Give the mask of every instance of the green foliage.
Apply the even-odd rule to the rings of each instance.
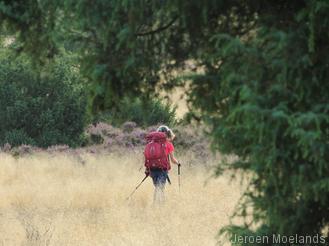
[[[99,117],[96,117],[96,120],[101,120],[106,121],[112,124],[112,125],[119,126],[125,122],[130,121],[137,123],[138,126],[147,127],[153,125],[162,124],[166,124],[172,126],[176,124],[176,108],[171,106],[169,103],[164,103],[158,99],[151,99],[144,101],[140,98],[132,98],[124,97],[120,102],[116,111],[101,114]]]
[[[329,34],[323,30],[329,27],[329,19],[325,14],[329,7],[324,1],[310,1],[305,5],[301,2],[290,2],[290,6],[280,5],[281,14],[260,13],[257,27],[251,36],[242,38],[226,34],[214,34],[211,40],[213,47],[218,47],[214,52],[202,55],[207,63],[205,75],[194,76],[189,100],[203,115],[203,119],[212,126],[213,140],[213,147],[225,154],[232,154],[238,157],[236,161],[219,165],[219,170],[243,170],[251,179],[236,215],[245,218],[247,223],[239,227],[233,225],[222,230],[230,235],[270,235],[277,233],[288,235],[307,235],[319,233],[329,225],[327,205],[329,201],[329,181],[327,173],[329,172],[329,84],[327,83],[329,76],[327,59],[323,52],[329,48],[328,42]],[[307,23],[309,18],[314,22],[312,31]],[[318,10],[315,15],[310,14],[314,9]],[[312,39],[307,35],[313,35]]]
[[[56,44],[57,35],[56,34],[60,32],[60,28],[55,30],[56,25],[55,23],[61,16],[61,14],[57,12],[58,9],[55,1],[48,1],[20,0],[16,1],[0,0],[0,11],[1,27],[5,28],[5,32],[16,38],[15,47],[18,51],[26,51],[36,59],[55,57],[53,56],[58,52]],[[17,28],[21,31],[16,32]]]
[[[4,138],[2,142],[3,143],[10,143],[12,147],[13,146],[17,146],[25,144],[26,145],[35,145],[35,141],[27,135],[27,133],[22,129],[13,129],[15,130],[11,130],[4,133]]]
[[[0,144],[2,145],[8,142],[13,146],[24,144],[36,145],[44,147],[56,144],[67,144],[71,146],[76,146],[80,144],[85,121],[85,113],[86,105],[84,97],[78,84],[81,80],[74,68],[64,59],[59,59],[52,65],[45,67],[41,75],[34,71],[27,58],[23,57],[15,58],[11,53],[7,52],[1,51],[0,76]]]

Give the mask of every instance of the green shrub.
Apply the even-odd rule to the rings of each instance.
[[[24,130],[20,129],[13,129],[13,130],[6,132],[4,136],[4,143],[9,143],[13,146],[24,145],[22,144],[29,145],[35,145],[35,141],[27,135],[27,134]]]
[[[169,103],[163,103],[160,99],[155,99],[144,101],[139,98],[131,98],[125,97],[120,102],[117,110],[112,112],[107,112],[97,117],[97,121],[99,120],[106,121],[112,124],[112,125],[119,126],[125,122],[130,121],[137,123],[137,125],[145,127],[152,125],[155,125],[163,123],[171,126],[176,123],[176,108],[171,106]]]
[[[13,58],[10,53],[4,51],[0,51],[0,144],[2,145],[8,142],[13,146],[24,144],[36,145],[43,147],[56,144],[67,144],[71,146],[76,146],[81,143],[85,120],[85,115],[86,101],[79,84],[81,80],[78,74],[67,59],[61,58],[57,59],[54,64],[45,66],[41,71],[37,72],[25,57],[21,57]]]

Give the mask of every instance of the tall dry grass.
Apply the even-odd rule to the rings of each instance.
[[[183,164],[181,179],[182,184],[180,195],[178,191],[176,168],[171,171],[172,186],[166,185],[166,203],[162,206],[154,206],[152,202],[153,190],[151,180],[147,179],[129,202],[126,198],[143,177],[143,170],[139,170],[142,162],[142,153],[122,151],[115,154],[94,155],[85,153],[78,158],[64,153],[50,154],[40,153],[16,159],[6,154],[0,154],[0,245],[135,245],[216,245],[216,233],[224,225],[228,223],[228,219],[240,195],[240,187],[236,184],[230,184],[227,177],[211,178],[211,164],[189,166],[190,153],[178,156]]]

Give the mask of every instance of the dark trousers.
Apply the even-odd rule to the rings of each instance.
[[[164,202],[165,198],[164,197],[164,189],[166,182],[168,173],[169,172],[161,169],[151,169],[150,171],[150,175],[153,181],[154,187],[155,185],[154,198],[154,202],[156,203],[160,203]]]

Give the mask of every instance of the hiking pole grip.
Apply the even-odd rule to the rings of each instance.
[[[180,179],[180,169],[181,165],[182,164],[178,163],[178,182],[179,194],[180,192],[180,188],[181,184]]]

